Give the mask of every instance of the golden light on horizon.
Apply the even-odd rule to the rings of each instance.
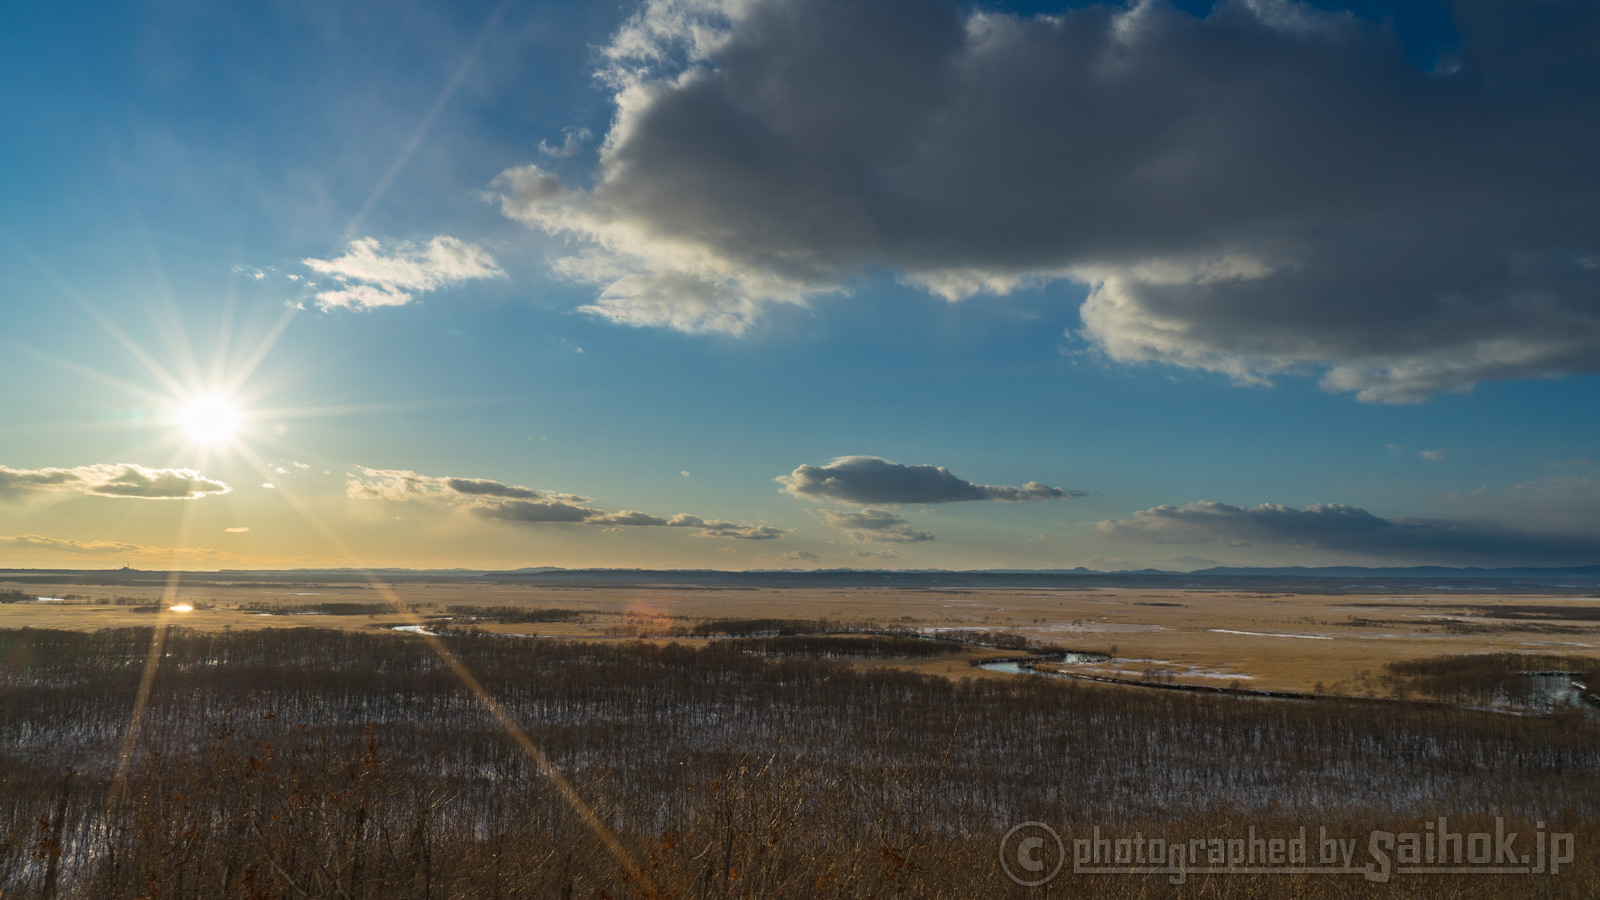
[[[169,606],[169,610],[178,613],[184,613],[191,612],[193,609],[192,605],[185,603],[180,603]]]

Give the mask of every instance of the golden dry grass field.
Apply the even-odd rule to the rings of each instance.
[[[669,629],[715,618],[827,619],[855,625],[1017,633],[1044,644],[1111,654],[1111,662],[1073,667],[1084,674],[1275,690],[1317,690],[1358,696],[1381,692],[1377,679],[1387,662],[1440,655],[1500,651],[1592,656],[1600,642],[1600,621],[1580,614],[1597,606],[1594,599],[1567,595],[1311,594],[1119,589],[1063,590],[998,590],[578,588],[491,584],[400,584],[392,590],[413,615],[388,607],[383,592],[366,585],[308,583],[242,586],[194,582],[165,593],[160,586],[0,585],[54,600],[0,604],[0,628],[43,627],[82,630],[163,622],[198,628],[328,627],[367,630],[433,621],[461,605],[578,610],[582,621],[485,625],[486,630],[563,638],[662,635]],[[972,668],[972,659],[1016,655],[978,649],[954,657],[887,663],[951,676],[1008,677]],[[294,608],[329,602],[379,604],[383,610],[370,615],[291,615]],[[162,606],[161,613],[135,611],[140,604]],[[189,613],[166,610],[177,605],[193,606]],[[271,615],[250,606],[275,608]]]

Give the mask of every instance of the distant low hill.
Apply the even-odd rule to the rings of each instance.
[[[1390,590],[1426,593],[1489,591],[1505,593],[1594,593],[1600,590],[1600,566],[1548,568],[1355,567],[1216,567],[1190,572],[1147,570],[1104,572],[1084,568],[1049,570],[863,570],[859,569],[730,571],[720,570],[577,569],[536,567],[499,571],[463,569],[373,569],[232,570],[178,573],[186,584],[206,583],[242,587],[257,585],[279,587],[300,584],[345,585],[358,589],[374,578],[387,583],[518,583],[556,587],[651,587],[659,589],[768,589],[772,588],[944,590],[959,589],[1037,589],[1066,590],[1114,587],[1179,590],[1282,591],[1309,593],[1368,592]],[[166,583],[168,571],[0,569],[0,582],[45,584],[144,585]]]

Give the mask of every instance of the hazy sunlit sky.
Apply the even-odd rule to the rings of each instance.
[[[1354,564],[1561,565],[1600,563],[1600,172],[1600,6],[1589,2],[1304,4],[1273,0],[1082,6],[840,0],[652,0],[648,2],[170,3],[8,4],[0,14],[0,499],[0,567],[270,568],[295,566],[1101,568]]]

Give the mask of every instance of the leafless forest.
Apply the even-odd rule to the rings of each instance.
[[[1265,700],[1112,687],[1033,676],[952,680],[850,661],[943,652],[931,642],[880,635],[844,639],[778,635],[709,642],[700,649],[627,640],[577,642],[463,633],[439,638],[567,778],[618,842],[610,849],[451,668],[418,636],[305,628],[234,632],[168,631],[136,734],[128,733],[155,628],[119,628],[87,633],[34,629],[0,631],[0,896],[25,898],[904,897],[1344,897],[1592,897],[1600,806],[1600,725],[1576,711],[1527,716],[1474,710],[1433,700]],[[1357,833],[1413,825],[1442,814],[1468,826],[1500,816],[1531,833],[1535,820],[1576,835],[1578,862],[1557,877],[1431,876],[1373,886],[1350,876],[1212,875],[1175,887],[1159,876],[1065,876],[1039,889],[1012,884],[996,862],[1000,838],[1015,823],[1037,819],[1070,834],[1090,828],[1205,835],[1306,824]],[[1437,663],[1390,674],[1396,695],[1482,700],[1516,660],[1500,661],[1499,676]]]

